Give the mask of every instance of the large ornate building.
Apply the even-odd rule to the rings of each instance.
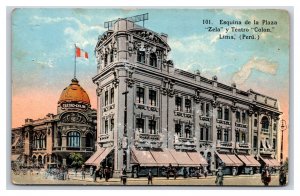
[[[69,158],[70,153],[74,152],[82,154],[84,158],[86,158],[92,155],[95,148],[96,132],[96,111],[91,108],[89,96],[83,88],[79,84],[78,80],[74,78],[69,86],[63,90],[59,99],[57,107],[57,115],[49,114],[45,116],[45,118],[35,120],[31,119],[26,119],[25,124],[20,127],[12,129],[12,161],[24,166],[33,166],[46,167],[50,164],[54,164],[58,166],[67,165],[71,165],[71,162]]]
[[[226,173],[232,173],[234,166],[240,172],[249,172],[266,165],[273,167],[279,166],[278,159],[278,151],[280,143],[278,139],[278,126],[280,113],[277,99],[264,95],[253,90],[244,91],[237,88],[235,84],[229,85],[220,83],[216,76],[210,79],[203,76],[199,72],[195,74],[175,68],[172,60],[168,59],[168,53],[172,50],[168,44],[168,36],[162,33],[160,34],[135,24],[129,20],[119,19],[113,24],[112,28],[99,37],[95,50],[98,71],[93,81],[97,86],[97,126],[98,134],[97,141],[98,147],[97,152],[85,163],[89,165],[107,165],[112,167],[116,176],[124,168],[130,172],[136,169],[140,174],[152,167],[154,174],[160,175],[160,167],[172,164],[180,169],[184,167],[196,167],[202,165],[212,172],[221,165]]]

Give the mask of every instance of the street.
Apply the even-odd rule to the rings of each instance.
[[[44,173],[35,173],[32,175],[28,174],[24,175],[22,174],[18,175],[12,174],[12,180],[14,184],[26,185],[30,184],[35,185],[33,184],[39,185],[56,184],[63,185],[61,184],[70,185],[118,185],[123,186],[119,178],[110,178],[107,183],[102,177],[101,181],[98,177],[97,182],[93,182],[92,176],[86,175],[85,179],[81,179],[81,174],[73,175],[75,174],[70,174],[70,180],[63,180],[53,179],[53,176],[49,176],[46,180]],[[208,186],[215,185],[215,176],[208,176],[207,178],[201,177],[200,179],[194,178],[188,178],[178,177],[175,181],[172,177],[168,180],[163,177],[153,177],[153,185],[171,185],[180,186],[184,185],[193,186]],[[263,186],[263,182],[262,184],[259,174],[250,176],[249,175],[231,176],[224,176],[224,186]],[[127,185],[147,185],[148,182],[146,177],[139,178],[127,178]],[[269,186],[278,186],[279,182],[278,175],[272,175],[272,180]]]

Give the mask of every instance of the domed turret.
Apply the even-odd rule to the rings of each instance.
[[[75,78],[74,78],[69,86],[64,89],[61,94],[58,104],[70,102],[76,102],[85,104],[90,105],[90,100],[88,95],[84,89],[79,85],[79,81]]]

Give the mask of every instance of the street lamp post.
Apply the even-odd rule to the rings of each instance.
[[[281,135],[281,148],[280,159],[280,163],[282,167],[283,165],[283,132],[287,129],[286,125],[286,121],[283,119],[282,118],[281,130],[282,134]]]

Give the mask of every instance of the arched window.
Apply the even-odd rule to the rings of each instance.
[[[157,67],[157,58],[155,53],[151,53],[150,56],[150,66]]]
[[[267,132],[268,132],[269,126],[269,121],[267,117],[265,116],[264,116],[261,121],[262,127],[262,131]]]
[[[43,134],[41,134],[39,140],[39,147],[42,148],[46,148],[46,136]]]
[[[145,63],[145,52],[143,51],[138,51],[137,57],[137,61],[141,63]]]
[[[110,62],[113,62],[114,60],[113,54],[113,50],[111,50],[110,55]]]
[[[71,131],[73,132],[69,132],[67,135],[67,146],[71,148],[80,148],[80,133],[79,133],[75,131]]]
[[[224,115],[224,120],[225,120],[229,121],[229,117],[230,113],[229,115],[229,109],[227,108],[225,108]]]
[[[104,66],[107,66],[108,62],[108,54],[104,54]]]
[[[91,133],[87,133],[86,136],[86,147],[91,147],[89,148],[93,147],[93,135]]]
[[[33,148],[37,148],[37,144],[38,140],[37,136],[35,135],[33,139]]]
[[[182,128],[181,124],[177,123],[176,125],[175,123],[175,132],[180,138],[182,134],[181,128],[182,130]]]
[[[218,119],[222,119],[223,117],[223,111],[222,107],[219,107],[218,110]]]
[[[57,135],[57,145],[60,146],[62,145],[62,141],[61,132],[58,132]]]

